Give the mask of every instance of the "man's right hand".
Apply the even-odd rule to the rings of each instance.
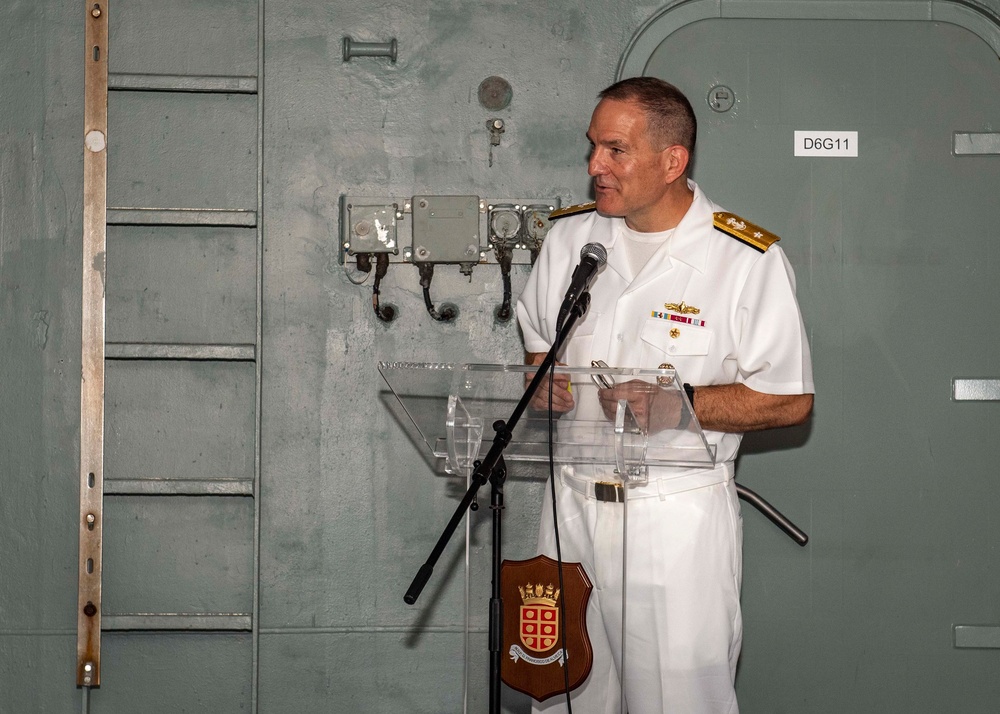
[[[552,381],[552,409],[554,413],[561,414],[571,410],[576,406],[570,387],[570,380],[568,375],[557,373]],[[549,404],[549,376],[545,374],[529,404],[532,409],[539,411],[547,411]],[[544,361],[546,353],[527,353],[525,363],[529,365],[539,365]],[[525,386],[529,386],[534,376],[533,372],[525,375]]]

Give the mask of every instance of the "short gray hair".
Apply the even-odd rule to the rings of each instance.
[[[620,101],[636,101],[646,112],[649,133],[654,142],[662,144],[663,148],[670,145],[683,145],[693,156],[697,133],[697,123],[691,104],[684,94],[673,85],[654,77],[638,77],[622,80],[610,86],[599,93],[599,98]]]

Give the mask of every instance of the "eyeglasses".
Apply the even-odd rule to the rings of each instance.
[[[592,374],[591,379],[599,389],[612,389],[615,385],[615,381],[613,375],[597,374]],[[601,369],[610,369],[609,365],[602,360],[593,360],[591,363],[592,368]]]

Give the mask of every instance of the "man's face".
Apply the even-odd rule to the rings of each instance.
[[[605,215],[622,216],[631,228],[642,231],[654,231],[669,186],[665,167],[664,152],[653,145],[648,134],[646,113],[636,102],[604,99],[595,108],[587,134],[592,146],[588,170],[593,179],[598,212]]]

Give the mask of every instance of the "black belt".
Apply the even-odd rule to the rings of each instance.
[[[622,484],[611,482],[594,482],[594,495],[596,500],[604,502],[625,502],[624,488]]]

